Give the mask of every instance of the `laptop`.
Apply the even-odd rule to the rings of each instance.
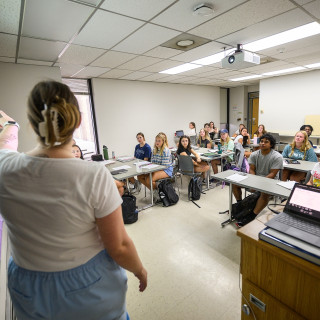
[[[179,137],[183,136],[184,135],[184,131],[182,130],[177,130],[176,132],[176,136]]]
[[[296,183],[292,190],[283,212],[278,215],[266,223],[264,224],[271,228],[277,230],[318,247],[320,247],[320,188],[312,186]]]

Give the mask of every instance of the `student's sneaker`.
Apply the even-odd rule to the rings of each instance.
[[[158,190],[156,189],[157,190],[153,190],[153,200],[154,204],[157,204],[162,202],[162,200],[160,198]]]
[[[241,219],[237,220],[236,223],[236,224],[239,228],[242,227],[252,221],[258,216],[252,211],[249,215],[247,215]]]
[[[134,185],[134,189],[138,192],[142,191],[141,190],[141,183],[137,180],[135,180]]]
[[[134,184],[130,182],[129,183],[129,188],[131,189],[135,189],[135,184]]]

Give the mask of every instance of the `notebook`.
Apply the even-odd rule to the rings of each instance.
[[[293,188],[290,195],[283,212],[278,215],[266,223],[264,224],[271,228],[277,230],[318,247],[320,247],[320,188],[312,186],[300,184],[296,183]]]

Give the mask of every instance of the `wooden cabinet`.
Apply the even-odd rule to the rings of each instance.
[[[264,319],[276,320],[281,319],[320,319],[320,267],[263,241],[258,239],[258,233],[265,227],[264,224],[256,219],[246,226],[238,230],[237,234],[241,237],[241,263],[242,285],[243,293],[255,314],[257,320]],[[242,320],[254,318],[251,311],[249,316],[242,312]],[[251,300],[257,301],[257,306],[252,302],[250,302],[250,293],[252,296]],[[247,303],[243,298],[242,305]],[[265,311],[262,311],[263,305],[265,305]]]

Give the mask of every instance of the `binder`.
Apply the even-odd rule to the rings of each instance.
[[[300,257],[317,265],[320,265],[320,248],[312,245],[301,240],[288,235],[276,230],[267,227],[259,233],[259,239],[260,239],[295,255]]]

